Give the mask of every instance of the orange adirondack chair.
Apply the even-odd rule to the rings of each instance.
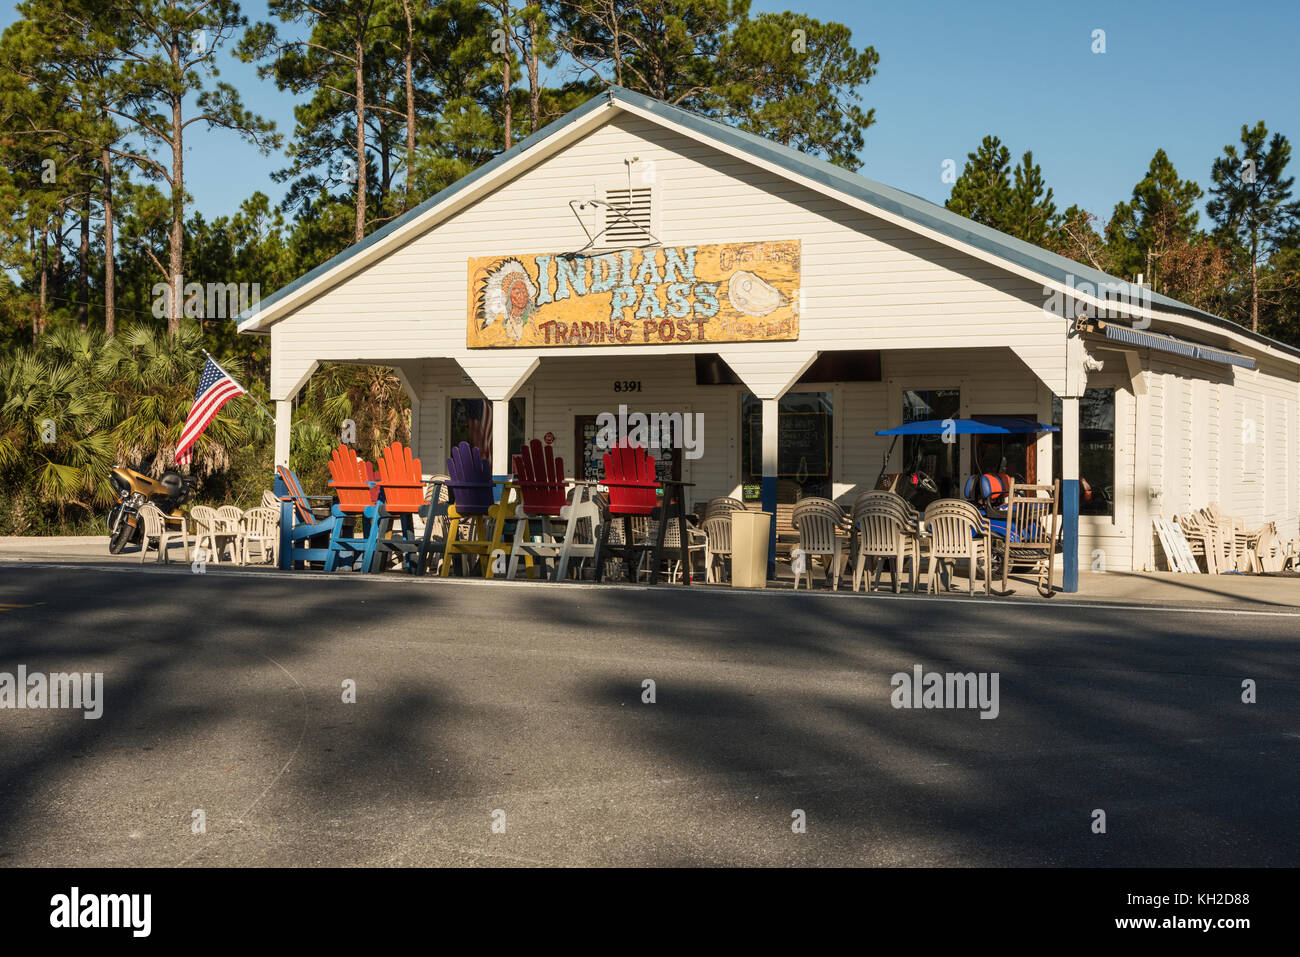
[[[408,571],[414,572],[420,545],[413,532],[413,517],[424,504],[421,461],[412,456],[412,450],[394,441],[389,447],[382,449],[378,465],[379,480],[377,485],[382,497],[379,515],[381,549],[386,553],[395,553],[402,556],[404,565]],[[399,532],[392,529],[394,519],[398,524]],[[386,565],[386,561],[380,561],[380,571]]]
[[[630,581],[635,581],[635,570],[642,553],[653,548],[647,543],[635,543],[630,518],[638,516],[650,516],[657,510],[660,486],[656,478],[656,461],[643,447],[629,445],[625,439],[603,456],[604,474],[603,483],[609,490],[595,556],[595,582],[602,581],[604,561],[612,555],[620,558]],[[612,519],[623,519],[623,544],[612,545],[608,542]]]
[[[331,535],[323,570],[333,571],[340,566],[341,561],[350,567],[360,557],[363,571],[373,570],[375,556],[377,552],[380,528],[378,499],[379,495],[374,468],[360,460],[355,451],[343,444],[332,452],[330,464],[331,479],[328,484],[334,488],[339,500],[333,508],[333,515],[337,520]],[[345,525],[350,518],[352,535],[345,535]]]
[[[382,491],[385,508],[390,514],[413,514],[423,503],[423,483],[420,459],[413,459],[411,449],[394,441],[390,446],[381,451],[381,457],[378,463],[379,487]]]
[[[342,511],[351,514],[358,514],[377,500],[378,492],[374,485],[373,470],[368,463],[362,461],[353,450],[345,445],[341,445],[332,452],[330,466],[331,479],[328,484],[335,489]]]

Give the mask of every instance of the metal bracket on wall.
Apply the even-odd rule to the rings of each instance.
[[[613,212],[621,219],[650,237],[650,241],[640,244],[637,248],[644,248],[650,246],[661,246],[662,242],[647,228],[631,219],[625,210],[604,200],[588,199],[586,200],[570,200],[568,205],[574,214],[588,239],[587,243],[580,249],[567,255],[576,256],[593,247],[599,239],[609,228],[608,224],[593,236],[580,215],[580,211],[585,209],[589,206],[600,207]]]

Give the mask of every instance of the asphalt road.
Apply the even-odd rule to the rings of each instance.
[[[0,865],[64,865],[1291,865],[1300,864],[1300,619],[1296,612],[1111,608],[976,599],[776,593],[322,576],[122,567],[107,569],[0,565],[0,672],[103,672],[104,716],[90,721],[74,710],[0,710]],[[920,664],[925,671],[998,673],[998,717],[983,720],[974,709],[895,709],[890,677]],[[1242,680],[1256,682],[1257,703],[1242,703]],[[344,703],[344,682],[355,681],[356,703]],[[1105,811],[1105,833],[1094,833],[1095,810]],[[654,681],[655,703],[643,702],[645,680]]]

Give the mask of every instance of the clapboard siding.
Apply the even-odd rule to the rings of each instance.
[[[1063,321],[1044,313],[1042,287],[637,117],[620,115],[295,311],[275,326],[279,355],[272,390],[283,396],[294,384],[291,372],[315,360],[361,360],[380,352],[390,358],[466,355],[467,257],[576,249],[586,241],[568,208],[568,200],[594,197],[599,189],[627,183],[626,156],[653,163],[660,238],[667,245],[794,239],[802,240],[800,340],[793,343],[740,344],[745,349],[760,348],[777,360],[814,350],[853,347],[868,339],[877,348],[903,348],[926,342],[953,346],[1010,345],[1048,381],[1064,381]],[[656,345],[520,350],[549,357],[590,354],[634,356],[663,352]],[[700,351],[700,347],[684,344],[673,351]]]
[[[1163,356],[1144,355],[1152,412],[1150,456],[1152,485],[1162,491],[1158,512],[1166,517],[1215,504],[1253,528],[1267,521],[1275,522],[1284,539],[1300,534],[1297,457],[1300,452],[1295,421],[1299,404],[1295,379],[1284,374],[1292,370],[1264,363],[1257,370],[1243,370]]]
[[[875,435],[875,431],[897,424],[890,418],[889,391],[886,382],[860,382],[839,384],[835,411],[837,431],[843,436],[837,450],[834,495],[837,501],[850,506],[859,494],[872,489],[881,470],[882,459],[890,443],[890,438]]]

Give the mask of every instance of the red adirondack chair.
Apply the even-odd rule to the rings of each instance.
[[[513,465],[517,486],[522,494],[522,509],[525,514],[531,516],[558,516],[567,501],[567,486],[564,480],[563,460],[554,456],[552,447],[534,439],[521,449],[520,453],[513,456]]]
[[[609,489],[609,512],[615,515],[638,516],[649,516],[658,507],[660,486],[656,478],[656,461],[643,447],[629,445],[625,440],[603,456],[604,474],[603,484]]]
[[[660,486],[656,478],[656,461],[643,447],[629,445],[625,440],[603,456],[604,474],[603,484],[609,489],[595,557],[595,581],[602,581],[604,561],[611,556],[620,558],[630,581],[635,581],[635,570],[641,554],[654,547],[646,543],[635,543],[630,518],[651,515],[658,509]],[[623,519],[623,543],[610,545],[609,532],[613,519]]]
[[[559,581],[566,573],[571,557],[593,557],[595,544],[576,544],[579,521],[587,518],[590,529],[594,530],[600,519],[594,503],[581,501],[581,487],[576,491],[574,505],[568,505],[568,484],[565,479],[563,460],[554,456],[553,449],[534,439],[513,456],[513,469],[522,499],[515,512],[516,527],[507,574],[510,579],[515,577],[521,556],[532,576],[535,558],[545,563],[556,561],[554,578]],[[534,537],[534,528],[540,529],[540,537]]]

